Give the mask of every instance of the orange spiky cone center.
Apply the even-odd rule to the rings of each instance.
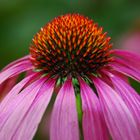
[[[66,14],[68,15],[61,16],[54,19],[43,27],[34,37],[30,48],[31,60],[35,68],[43,70],[46,73],[48,73],[52,75],[58,75],[63,77],[68,75],[69,74],[70,74],[74,76],[78,74],[79,75],[87,75],[91,73],[96,73],[99,69],[107,64],[111,59],[110,54],[110,50],[111,44],[109,43],[110,39],[110,37],[106,37],[106,33],[104,33],[103,34],[101,26],[100,29],[94,22],[94,21],[87,18],[78,14]]]

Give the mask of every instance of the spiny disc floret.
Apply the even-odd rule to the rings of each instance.
[[[68,75],[69,74],[74,75],[72,76],[81,75],[86,75],[90,73],[96,73],[98,69],[107,64],[110,60],[110,56],[109,49],[111,47],[110,43],[109,45],[110,37],[106,37],[106,33],[102,33],[102,28],[98,28],[97,24],[96,24],[91,20],[85,17],[78,14],[66,14],[68,15],[61,16],[54,19],[43,27],[35,36],[33,39],[30,49],[31,56],[31,60],[35,68],[43,70],[46,73],[48,73],[52,75],[58,75],[63,77]]]

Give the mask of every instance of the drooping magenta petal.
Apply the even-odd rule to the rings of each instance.
[[[38,96],[37,96],[32,104],[28,110],[28,111],[21,122],[18,128],[13,137],[13,139],[18,140],[18,139],[21,140],[31,140],[33,137],[41,120],[42,117],[50,101],[54,88],[55,81],[54,80],[50,80],[45,83],[44,84],[40,91],[39,90]]]
[[[6,109],[4,108],[7,107],[10,102],[16,97],[26,84],[29,84],[30,81],[38,75],[38,73],[35,73],[25,78],[20,82],[12,88],[12,89],[8,94],[2,101],[0,105],[0,110],[2,109]]]
[[[128,76],[138,81],[140,81],[140,72],[134,68],[134,69],[131,68],[124,65],[122,65],[119,63],[113,63],[115,62],[108,64],[115,70]]]
[[[129,85],[118,77],[110,73],[107,74],[109,75],[111,80],[112,80],[114,86],[117,92],[122,98],[128,107],[131,112],[132,112],[133,116],[137,123],[138,129],[139,127],[139,133],[140,131],[140,115],[139,117],[140,113],[140,97],[130,85]]]
[[[0,84],[9,78],[13,76],[16,76],[18,74],[31,69],[32,67],[32,65],[30,61],[28,60],[26,61],[21,61],[21,62],[6,69],[0,73]]]
[[[29,60],[30,55],[26,55],[28,56],[25,56],[12,62],[2,69],[2,71],[7,69],[15,65],[20,63],[21,62],[28,60]]]
[[[140,103],[140,97],[138,93],[132,88],[128,80],[127,81],[125,77],[124,76],[126,75],[122,75],[122,74],[118,72],[113,70],[114,71],[110,70],[105,70],[101,71],[105,74],[103,75],[107,75],[105,76],[108,77],[108,78],[112,84],[112,87],[116,88],[114,84],[114,80],[118,79],[116,80],[120,81],[119,80],[124,83],[122,84],[126,86],[124,87],[127,87],[127,90],[130,94],[130,90],[132,95],[132,96],[136,96],[133,98],[136,98],[136,100],[139,100],[139,105]],[[105,84],[106,83],[108,84],[108,80],[107,82],[105,80]],[[102,81],[104,78],[105,77],[102,77]]]
[[[25,78],[26,77],[33,74],[34,73],[35,73],[32,69],[27,71],[26,72]]]
[[[140,138],[140,133],[139,133],[137,125],[135,120],[132,114],[129,110],[125,103],[124,102],[121,98],[114,90],[101,80],[98,78],[94,78],[94,80],[93,80],[96,87],[99,95],[100,101],[104,114],[105,119],[111,135],[112,135],[113,140],[139,140]]]
[[[125,74],[139,81],[140,81],[140,56],[134,53],[126,51],[118,50],[114,50],[113,49],[112,54],[118,55],[116,56],[118,57],[114,58],[114,61],[111,65],[112,67],[120,72]]]
[[[106,125],[105,124],[103,116],[101,116],[102,112],[101,113],[101,109],[98,98],[97,97],[91,88],[81,79],[80,80],[80,90],[82,102],[83,118],[83,124],[82,122],[83,130],[84,140],[109,140],[109,136]]]
[[[18,130],[18,128],[22,122],[22,121],[26,115],[26,112],[27,114],[29,108],[31,107],[35,100],[40,90],[40,89],[44,83],[46,79],[47,78],[41,78],[30,85],[19,94],[10,102],[6,108],[6,110],[0,110],[0,121],[1,119],[0,126],[0,138],[3,140],[8,140],[12,139],[12,138],[17,130]]]
[[[119,50],[114,50],[113,49],[112,54],[114,54],[118,56],[124,60],[130,65],[134,65],[132,66],[137,67],[140,69],[140,62],[139,64],[140,60],[140,56],[137,54],[129,51]]]
[[[76,103],[75,98],[74,89],[72,85],[72,81],[70,79],[66,81],[60,90],[58,94],[55,102],[51,119],[51,136],[50,140],[79,140],[79,133],[78,120],[76,108]]]
[[[118,58],[116,58],[115,61],[117,63],[127,67],[135,71],[137,71],[138,74],[140,70],[140,67],[138,65],[134,65],[134,63],[131,63],[126,60]]]
[[[13,88],[16,83],[18,76],[18,75],[11,78],[8,79],[0,85],[0,103],[2,101],[9,91]]]

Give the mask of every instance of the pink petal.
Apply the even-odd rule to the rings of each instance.
[[[84,140],[109,140],[109,136],[104,120],[103,116],[100,115],[102,114],[98,98],[97,97],[91,88],[82,80],[80,80],[81,94],[82,103],[83,115],[83,128]]]
[[[0,105],[0,110],[2,109],[6,109],[4,108],[7,107],[8,104],[16,97],[26,84],[29,84],[30,81],[38,75],[38,73],[34,73],[36,74],[33,74],[23,79],[23,80],[13,87],[13,88],[8,94],[2,101]]]
[[[9,64],[4,68],[2,69],[5,70],[15,65],[20,63],[21,62],[28,60],[29,60],[30,55],[26,55],[28,56],[25,56],[12,62]]]
[[[27,71],[26,72],[25,78],[26,77],[33,74],[34,73],[35,73],[32,69]]]
[[[138,65],[134,65],[134,63],[131,63],[126,60],[121,59],[117,58],[116,60],[115,58],[115,63],[117,63],[125,66],[133,70],[138,72],[139,74],[140,68]]]
[[[113,70],[109,68],[110,69],[106,68],[102,68],[104,69],[100,70],[101,72],[102,78],[103,76],[102,80],[110,86],[114,86],[112,84],[112,82],[108,76],[109,75],[105,73],[110,72],[121,78],[121,79],[127,83],[129,83],[129,80],[127,75],[124,75],[124,74],[114,70],[113,68]],[[105,79],[105,80],[104,81],[104,79]],[[106,79],[107,79],[107,80],[106,81]]]
[[[0,121],[1,119],[0,126],[0,138],[3,140],[8,140],[12,139],[12,138],[25,117],[27,113],[29,108],[31,107],[35,100],[35,99],[39,93],[40,89],[45,81],[46,79],[47,78],[43,78],[36,81],[25,89],[12,100],[7,106],[5,111],[1,110],[3,111],[0,110]]]
[[[135,79],[136,80],[140,81],[140,72],[134,68],[133,69],[130,67],[124,66],[126,65],[122,65],[119,63],[115,63],[113,62],[109,64],[112,68],[119,72],[129,76],[130,77]]]
[[[72,85],[72,81],[71,80],[67,80],[64,84],[60,90],[58,94],[55,102],[51,119],[51,140],[79,140],[79,133],[78,120],[76,108],[76,104],[74,90]]]
[[[138,130],[137,125],[134,118],[133,119],[132,113],[131,113],[126,105],[119,95],[110,87],[98,78],[95,78],[94,81],[96,87],[99,95],[101,105],[104,112],[104,116],[106,121],[106,123],[112,136],[113,140],[139,140],[140,138],[140,134]]]
[[[11,66],[11,67],[6,69],[0,73],[0,84],[6,80],[7,79],[18,74],[28,70],[32,68],[32,65],[30,61],[21,61],[21,62],[15,65]]]
[[[18,75],[11,78],[8,79],[0,85],[0,103],[2,101],[7,94],[13,87],[16,83],[18,76]]]
[[[127,51],[119,50],[113,50],[112,53],[118,56],[124,60],[130,65],[132,64],[134,67],[139,67],[140,70],[140,62],[139,64],[140,60],[140,56],[138,54]]]
[[[23,140],[28,140],[32,139],[37,129],[39,124],[46,109],[49,103],[52,96],[55,81],[53,80],[49,80],[51,81],[46,81],[48,82],[44,84],[40,91],[38,96],[37,96],[32,104],[28,110],[28,111],[21,122],[20,125],[17,130],[13,137],[13,139],[18,140],[16,139]]]
[[[122,98],[128,107],[131,112],[132,112],[133,116],[137,123],[137,125],[139,129],[140,132],[140,119],[139,114],[140,116],[140,97],[131,86],[126,83],[118,77],[110,73],[111,74],[108,74],[110,77],[112,81],[114,86],[115,86],[116,90],[118,93]]]

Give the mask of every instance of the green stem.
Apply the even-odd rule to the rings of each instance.
[[[80,132],[80,140],[84,140],[82,126],[82,117],[83,113],[82,110],[82,106],[81,97],[79,93],[77,94],[76,95],[76,103],[78,115],[78,120]]]

